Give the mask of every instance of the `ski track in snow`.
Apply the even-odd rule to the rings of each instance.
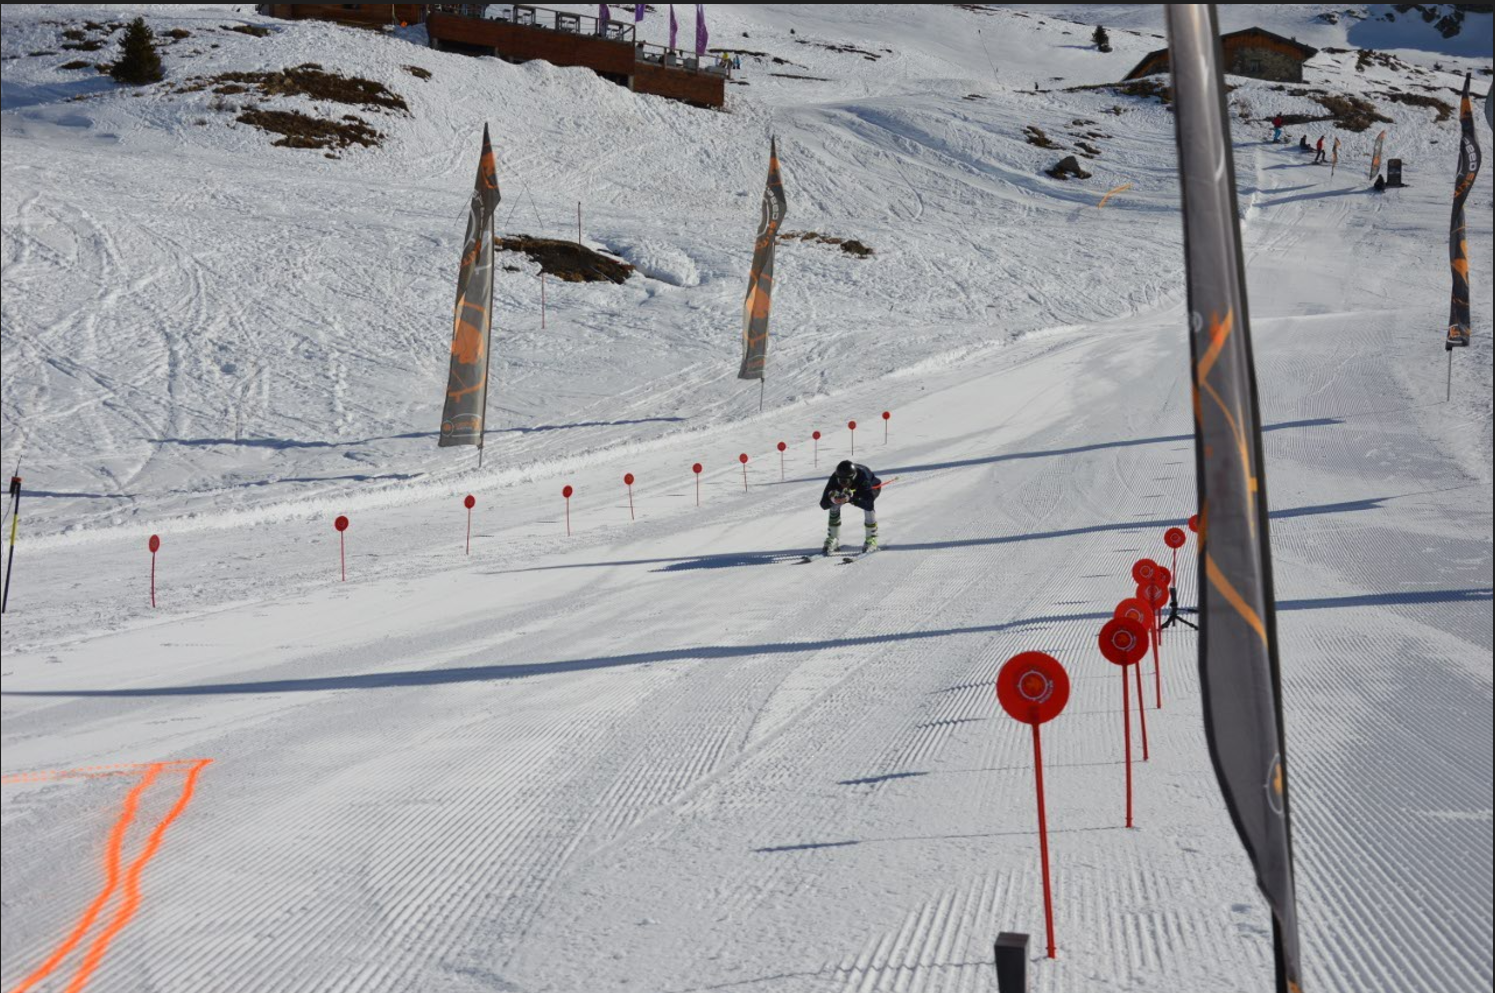
[[[747,989],[794,993],[992,993],[991,942],[1004,929],[1043,935],[1029,734],[995,706],[995,673],[1017,651],[1048,650],[1070,667],[1075,696],[1044,737],[1061,959],[1034,965],[1039,993],[1236,992],[1270,986],[1270,923],[1221,803],[1205,747],[1191,633],[1169,633],[1137,794],[1138,830],[1124,831],[1118,676],[1094,648],[1136,558],[1166,556],[1161,533],[1191,515],[1196,487],[1170,115],[1158,106],[1095,93],[1028,93],[1035,75],[1098,83],[1160,44],[1144,8],[711,5],[718,36],[810,65],[826,84],[772,78],[757,59],[722,116],[637,97],[582,72],[463,59],[362,32],[301,23],[259,40],[221,30],[232,10],[145,5],[158,27],[190,26],[188,72],[318,62],[382,79],[412,102],[411,118],[379,117],[390,147],[327,163],[158,96],[65,99],[109,85],[57,74],[61,56],[4,62],[3,401],[6,465],[24,453],[28,485],[17,606],[4,623],[0,988],[10,991],[57,948],[104,884],[100,858],[132,785],[128,774],[24,775],[211,758],[142,878],[141,902],[88,988],[206,993],[345,993]],[[1442,404],[1449,126],[1398,105],[1394,142],[1417,178],[1395,198],[1364,195],[1357,159],[1334,180],[1242,125],[1237,156],[1268,455],[1304,942],[1311,990],[1476,993],[1492,985],[1491,365],[1488,327],[1456,368],[1454,404]],[[530,263],[500,282],[495,440],[482,473],[434,449],[452,271],[473,160],[472,113],[501,117],[502,216],[514,231],[568,236],[578,199],[587,203],[586,239],[656,269],[625,287],[553,287],[543,334]],[[781,249],[768,413],[732,379],[741,294],[769,131],[778,134],[791,196],[789,228],[865,239],[873,261],[795,244]],[[857,456],[897,482],[880,507],[887,549],[854,569],[794,565],[820,541],[819,481],[849,450],[847,420],[858,418]],[[1064,135],[1079,118],[1112,134],[1085,187],[1035,179],[1053,155],[1022,143],[1027,123]],[[1491,186],[1482,177],[1470,206],[1476,315],[1491,314]],[[54,7],[6,5],[5,56],[55,44]],[[146,793],[123,855],[135,858],[176,797],[175,771]],[[1393,77],[1338,56],[1311,70],[1335,87],[1382,88]],[[1307,6],[1253,12],[1326,46],[1354,27],[1307,26]],[[161,611],[147,613],[145,535],[162,532]],[[1115,57],[1080,50],[1101,13],[1114,25]],[[350,512],[349,584],[337,585],[338,512]],[[472,559],[462,558],[465,493],[479,494]],[[1234,100],[1316,106],[1249,82]],[[1181,600],[1196,600],[1192,547],[1181,558]],[[637,473],[638,523],[630,523],[623,472]],[[577,484],[569,541],[558,490]],[[1136,184],[1103,213],[1091,193]],[[815,48],[850,39],[883,59]],[[707,463],[699,512],[690,464]],[[886,446],[876,414],[896,413]]]

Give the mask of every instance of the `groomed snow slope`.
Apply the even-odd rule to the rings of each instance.
[[[411,118],[379,120],[389,147],[332,161],[284,150],[181,102],[113,94],[76,104],[42,60],[4,62],[4,450],[27,417],[28,513],[16,606],[4,623],[0,987],[11,991],[61,948],[101,889],[122,809],[141,803],[119,851],[143,862],[135,908],[90,974],[94,990],[216,991],[993,991],[990,943],[1000,930],[1042,931],[1028,738],[993,703],[995,669],[1018,650],[1051,650],[1071,668],[1077,695],[1046,738],[1062,959],[1037,966],[1039,991],[1266,990],[1269,925],[1219,800],[1203,744],[1191,637],[1167,642],[1163,712],[1148,713],[1153,760],[1139,775],[1139,831],[1122,830],[1116,674],[1092,648],[1131,563],[1192,512],[1194,485],[1170,115],[1107,93],[1030,92],[1036,72],[1098,83],[1157,40],[1123,35],[1111,60],[1077,49],[1089,31],[1025,12],[714,6],[718,36],[798,60],[832,83],[776,78],[754,63],[727,116],[637,98],[581,73],[467,60],[356,32],[299,24],[262,40],[212,30],[228,13],[156,15],[213,40],[190,72],[319,63],[381,78],[411,100]],[[1312,990],[1471,993],[1491,987],[1491,195],[1486,175],[1470,207],[1479,346],[1457,360],[1456,403],[1442,404],[1447,206],[1454,132],[1423,109],[1395,106],[1394,152],[1411,162],[1413,188],[1383,199],[1364,192],[1362,135],[1336,181],[1246,128],[1238,152],[1270,465],[1305,936]],[[560,292],[542,334],[531,281],[504,283],[503,427],[480,474],[433,450],[454,252],[473,165],[473,122],[487,115],[499,134],[512,229],[560,235],[577,198],[595,204],[588,240],[690,278]],[[796,246],[782,252],[770,412],[734,384],[737,312],[768,131],[779,134],[790,179],[790,227],[861,238],[879,253],[865,262]],[[860,456],[899,481],[884,500],[886,555],[853,567],[793,564],[822,528],[809,432],[826,431],[821,466],[845,455],[853,416]],[[1037,177],[1056,155],[1021,142],[1028,123],[1058,135],[1082,118],[1113,135],[1083,187]],[[54,11],[5,8],[4,52],[39,49]],[[1393,83],[1344,56],[1316,63],[1310,78],[1359,93]],[[37,776],[39,772],[204,759],[189,796],[186,765],[139,775]],[[109,911],[40,990],[66,989],[121,902]],[[164,534],[160,612],[144,610],[150,532]],[[463,559],[461,494],[480,494],[474,557]],[[799,45],[804,39],[895,50],[876,62]],[[1299,102],[1250,82],[1235,99],[1301,113]],[[353,514],[346,587],[330,517]],[[565,538],[559,489],[573,482],[576,537]],[[621,477],[636,472],[640,522],[630,523]],[[1097,212],[1099,193],[1126,181],[1134,190]],[[709,466],[699,511],[688,466]],[[148,833],[189,798],[152,852]],[[792,444],[782,484],[774,444]],[[737,453],[754,456],[745,493]],[[875,421],[896,412],[887,446]]]

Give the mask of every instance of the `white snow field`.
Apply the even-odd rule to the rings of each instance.
[[[1161,40],[1161,9],[1146,5],[708,5],[716,46],[750,51],[724,114],[634,95],[586,72],[437,54],[402,36],[256,18],[229,5],[6,5],[0,16],[3,460],[26,478],[0,695],[0,988],[7,993],[527,993],[741,991],[772,993],[993,993],[992,943],[1000,931],[1044,932],[1029,733],[997,708],[994,675],[1018,651],[1051,651],[1070,669],[1073,702],[1044,735],[1060,958],[1032,963],[1041,993],[1251,993],[1272,988],[1270,925],[1204,750],[1193,636],[1169,633],[1133,832],[1124,829],[1118,676],[1094,645],[1138,558],[1164,556],[1163,531],[1194,514],[1193,446],[1172,115],[1156,100],[1067,88],[1117,80]],[[1375,103],[1411,186],[1377,197],[1365,182],[1374,132],[1349,133],[1337,175],[1266,139],[1265,116],[1319,111],[1307,97],[1237,79],[1239,176],[1269,464],[1300,894],[1310,993],[1478,993],[1492,986],[1492,199],[1489,167],[1469,203],[1477,345],[1455,357],[1452,402],[1445,402],[1448,220],[1458,123],[1383,94],[1424,93],[1452,105],[1465,68],[1490,88],[1491,18],[1479,14],[1446,46],[1412,13],[1405,48],[1358,71],[1355,51],[1317,56],[1307,84]],[[565,238],[582,202],[585,240],[641,266],[627,285],[551,285],[544,331],[534,264],[504,257],[487,462],[436,448],[459,243],[485,121],[499,150],[503,230]],[[331,159],[233,122],[242,96],[125,89],[69,63],[60,32],[143,10],[154,28],[191,33],[165,49],[169,80],[308,64],[380,81],[408,101],[409,113],[362,114],[387,140]],[[863,240],[871,259],[796,240],[781,247],[766,414],[737,372],[741,304],[771,132],[783,155],[792,229]],[[822,539],[821,480],[849,450],[854,418],[857,456],[894,483],[880,505],[886,552],[856,566],[797,562]],[[1385,49],[1387,4],[1331,25],[1314,19],[1345,5],[1228,6],[1226,18],[1339,49],[1373,27]],[[1064,147],[1103,133],[1083,183],[1043,176],[1062,154],[1024,141],[1030,124]],[[148,535],[160,534],[159,609],[151,610]],[[332,518],[351,516],[345,585]],[[463,556],[466,494],[478,496],[472,556]],[[1088,39],[1103,18],[1118,51],[1100,56]],[[569,539],[560,489],[576,486]],[[637,523],[621,480],[636,473]],[[699,509],[690,465],[706,463]]]

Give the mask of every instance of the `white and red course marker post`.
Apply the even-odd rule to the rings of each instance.
[[[1026,653],[1009,660],[1001,669],[996,684],[997,696],[1004,710],[1017,721],[1031,726],[1033,738],[1038,819],[1044,895],[1048,959],[1057,959],[1042,755],[1041,726],[1054,720],[1064,711],[1070,696],[1070,680],[1063,666],[1053,657],[1040,653]]]
[[[781,482],[787,482],[786,454],[789,446],[784,442],[780,442],[777,447],[779,453],[781,457]]]
[[[154,535],[149,538],[148,546],[151,556],[150,591],[151,599],[151,605],[153,609],[157,607],[156,576],[157,572],[157,556],[161,548],[162,543],[159,536]]]
[[[1100,633],[1100,648],[1105,659],[1122,668],[1122,706],[1125,743],[1125,822],[1128,829],[1135,828],[1134,811],[1130,690],[1131,682],[1127,668],[1139,665],[1147,653],[1148,633],[1145,627],[1128,617],[1119,617],[1107,623]]]
[[[823,436],[822,432],[818,431],[813,432],[812,438],[814,443],[814,465],[818,470],[818,453],[820,441],[821,441]]]
[[[340,557],[342,581],[346,582],[347,575],[346,566],[346,534],[350,527],[350,519],[346,516],[339,516],[336,520],[334,525],[340,537]]]
[[[892,413],[886,410],[882,415],[885,425],[885,445],[889,444],[890,436],[890,424],[892,417]]]
[[[856,432],[859,424],[854,420],[848,423],[848,428],[851,433],[851,455],[854,460],[855,454]]]
[[[749,488],[747,467],[750,461],[750,456],[745,453],[740,455],[739,460],[742,465],[743,469],[744,491],[748,492]]]
[[[698,509],[701,505],[701,476],[704,470],[704,466],[700,463],[695,463],[692,468],[695,477],[696,495],[696,502]]]
[[[575,493],[574,488],[570,485],[566,485],[563,489],[562,494],[565,501],[565,509],[566,531],[568,537],[572,536],[571,515],[570,502]]]
[[[464,499],[464,504],[467,514],[466,547],[466,553],[469,557],[471,553],[472,525],[473,512],[476,506],[476,499],[474,495],[469,495]]]
[[[636,478],[632,473],[627,473],[624,478],[624,482],[628,492],[630,512],[630,519],[636,522],[636,517],[633,490]]]

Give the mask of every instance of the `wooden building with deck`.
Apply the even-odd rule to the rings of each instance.
[[[715,58],[699,58],[692,52],[639,43],[632,20],[605,20],[581,14],[527,5],[490,4],[342,5],[312,4],[259,4],[265,15],[288,19],[316,19],[371,27],[423,23],[431,46],[439,50],[497,57],[516,64],[539,59],[558,66],[587,68],[606,79],[640,93],[659,96],[706,108],[722,108],[731,70]]]

